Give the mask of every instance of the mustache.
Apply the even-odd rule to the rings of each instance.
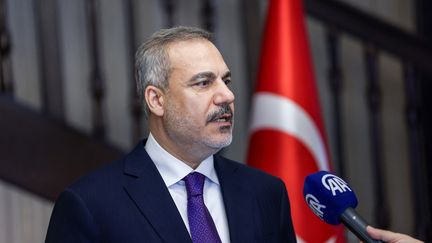
[[[215,121],[221,117],[221,116],[226,114],[230,115],[230,116],[229,120],[231,121],[233,117],[233,113],[231,107],[228,105],[230,104],[225,104],[221,105],[220,109],[217,110],[208,115],[207,122],[210,122]]]

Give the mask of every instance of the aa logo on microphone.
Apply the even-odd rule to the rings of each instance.
[[[305,198],[306,201],[308,205],[312,210],[318,217],[323,218],[324,212],[321,210],[327,207],[326,206],[321,204],[317,198],[311,194],[307,194]]]
[[[336,192],[343,193],[347,191],[352,191],[351,189],[345,181],[338,177],[334,175],[330,174],[327,174],[322,177],[321,181],[323,185],[327,190],[331,191],[333,196],[336,196]]]

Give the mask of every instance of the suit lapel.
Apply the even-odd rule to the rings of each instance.
[[[163,241],[167,243],[174,242],[192,242],[187,230],[174,202],[156,167],[146,152],[141,142],[129,155],[126,159],[124,173],[128,177],[124,186],[130,197]]]
[[[237,173],[238,168],[235,164],[227,162],[224,158],[215,155],[215,168],[217,172],[220,183],[228,221],[231,243],[242,242],[255,242],[254,235],[256,228],[254,225],[254,213],[257,213],[255,205],[255,200],[251,191],[249,191],[240,183],[239,173]]]

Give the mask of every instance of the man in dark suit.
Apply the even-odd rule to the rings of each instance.
[[[138,49],[136,56],[137,87],[149,121],[149,137],[123,158],[80,179],[60,194],[53,211],[46,239],[46,243],[59,242],[128,242],[192,242],[196,243],[227,242],[296,242],[291,219],[289,201],[285,186],[280,179],[217,155],[218,151],[231,143],[234,111],[234,94],[230,91],[231,74],[220,53],[210,40],[209,33],[198,28],[177,27],[158,31]]]

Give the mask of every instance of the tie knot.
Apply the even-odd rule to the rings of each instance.
[[[203,174],[196,172],[192,172],[182,179],[185,181],[188,197],[188,198],[192,196],[198,196],[203,194],[203,189],[204,185],[205,177]]]

